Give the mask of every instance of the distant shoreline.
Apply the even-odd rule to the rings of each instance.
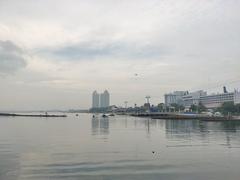
[[[240,119],[233,116],[223,116],[219,117],[215,116],[207,116],[198,114],[192,115],[181,114],[167,113],[134,113],[135,114],[130,114],[131,116],[140,117],[149,117],[153,119],[164,119],[181,120],[191,120],[196,119],[194,120],[211,121],[240,121]]]

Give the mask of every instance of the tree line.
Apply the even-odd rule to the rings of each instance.
[[[230,113],[234,115],[240,115],[240,104],[234,104],[234,102],[225,102],[219,107],[214,109],[215,112],[219,112],[225,115],[228,115],[226,114]],[[158,104],[159,111],[164,111],[168,112],[175,111],[184,111],[185,109],[186,108],[182,105],[177,104],[175,103],[170,105],[172,106],[166,106],[162,103]],[[190,112],[195,112],[197,113],[206,112],[208,109],[200,102],[198,105],[192,104],[189,109]]]
[[[227,115],[229,113],[236,115],[240,115],[240,104],[234,104],[234,102],[224,102],[221,107],[217,108],[217,111],[221,112],[222,114]]]

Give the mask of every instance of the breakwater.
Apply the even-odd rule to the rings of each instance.
[[[18,116],[23,117],[67,117],[67,115],[57,115],[43,114],[22,114],[8,113],[0,113],[0,116],[5,116],[20,117]]]

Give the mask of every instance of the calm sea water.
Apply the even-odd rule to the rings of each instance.
[[[77,117],[73,114],[69,114],[67,118],[42,118],[20,117],[0,117],[0,180],[54,180],[65,179],[69,180],[90,179],[102,179],[106,180],[119,179],[138,179],[147,180],[155,179],[174,180],[198,180],[202,179],[221,180],[240,180],[240,122],[230,122],[226,123],[218,122],[206,122],[186,120],[187,121],[173,120],[155,120],[123,116],[118,116],[106,118],[98,117],[94,118],[89,114],[81,114]]]

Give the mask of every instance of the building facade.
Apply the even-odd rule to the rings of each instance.
[[[225,86],[223,88],[223,93],[222,93],[207,95],[207,92],[206,92],[202,90],[194,92],[189,93],[188,91],[176,91],[172,93],[166,94],[164,95],[165,101],[165,105],[168,106],[175,103],[180,105],[184,105],[185,108],[190,108],[192,104],[193,105],[199,105],[199,103],[203,104],[205,107],[210,108],[215,108],[219,107],[225,102],[234,102],[234,104],[240,104],[240,92],[235,90],[234,92],[228,92]]]
[[[174,91],[173,93],[169,93],[164,95],[165,103],[166,106],[170,106],[172,104],[176,104],[183,105],[184,103],[182,98],[183,96],[188,94],[188,91]]]
[[[219,107],[225,102],[234,102],[234,92],[225,92],[227,93],[216,94],[208,95],[200,97],[200,101],[205,107],[210,108],[214,108]]]
[[[105,108],[110,106],[110,95],[108,91],[106,90],[102,93],[101,94],[97,93],[97,91],[95,90],[92,95],[92,108]]]
[[[100,107],[103,108],[111,106],[110,105],[110,95],[108,91],[106,89],[100,96]]]
[[[234,94],[234,104],[240,104],[240,92],[239,91],[235,91]]]
[[[200,97],[208,95],[206,94],[208,93],[202,90],[200,90],[198,91],[192,92],[186,95],[182,96],[182,97],[184,104],[185,108],[190,108],[192,104],[193,105],[199,105],[200,101]]]
[[[96,90],[92,93],[92,108],[99,108],[100,107],[99,100],[99,95]]]

